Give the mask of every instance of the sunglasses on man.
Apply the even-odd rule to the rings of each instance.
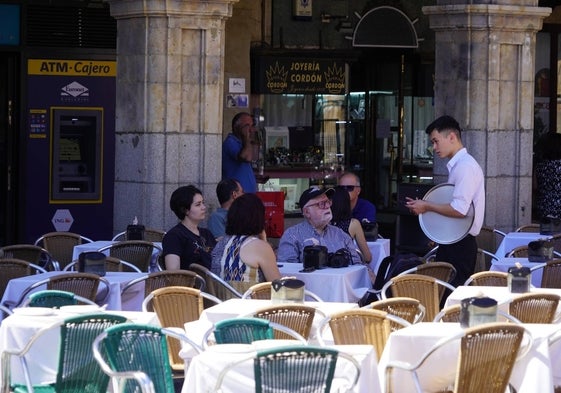
[[[353,192],[356,187],[360,187],[361,186],[349,185],[338,185],[337,187],[341,189],[343,189],[349,192]]]

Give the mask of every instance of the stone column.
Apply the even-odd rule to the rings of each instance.
[[[210,1],[188,0],[109,0],[111,14],[117,21],[117,71],[114,225],[115,232],[124,230],[136,215],[145,226],[168,230],[177,220],[169,208],[169,196],[178,186],[192,184],[199,186],[208,201],[215,201],[215,187],[221,176],[222,100],[224,65],[224,38],[225,22],[232,14],[233,4],[239,0],[216,0]]]
[[[437,0],[437,6],[423,7],[423,12],[430,17],[430,26],[435,32],[435,108],[436,116],[447,114],[454,116],[463,128],[462,138],[468,150],[480,164],[485,175],[486,197],[485,225],[508,231],[531,221],[532,175],[532,151],[534,88],[534,65],[536,32],[542,29],[542,20],[551,13],[551,8],[537,8],[538,0],[482,0],[465,4],[468,0]],[[444,160],[436,158],[434,172],[437,182],[445,181],[448,175]]]

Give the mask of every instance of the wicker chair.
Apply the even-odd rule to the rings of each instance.
[[[401,276],[407,274],[420,274],[433,277],[446,282],[451,282],[456,275],[456,271],[455,267],[451,264],[447,262],[427,262],[402,272],[397,276]]]
[[[53,259],[53,265],[56,270],[62,270],[73,261],[73,250],[75,246],[85,243],[91,243],[92,240],[79,234],[70,232],[50,232],[39,237],[34,244],[45,248],[50,254]]]
[[[516,247],[507,253],[506,257],[508,257],[523,258],[528,257],[528,247],[527,245],[525,246],[520,246]]]
[[[240,317],[221,320],[204,333],[202,341],[203,348],[207,348],[209,343],[210,336],[214,334],[214,343],[219,344],[235,343],[248,344],[260,340],[274,339],[274,331],[278,330],[289,335],[294,339],[300,341],[302,344],[307,345],[307,340],[295,331],[285,326],[277,324],[261,318],[245,318]]]
[[[474,271],[475,273],[485,271],[489,271],[494,261],[498,261],[499,257],[493,253],[478,247],[477,252],[477,257]]]
[[[215,274],[205,267],[199,264],[193,263],[189,265],[188,269],[195,272],[200,276],[204,278],[206,283],[205,291],[223,301],[234,298],[241,298],[242,294],[221,278]]]
[[[161,326],[167,328],[184,328],[185,323],[198,320],[203,310],[203,298],[209,299],[216,303],[222,302],[213,296],[196,289],[183,286],[167,286],[153,291],[144,299],[142,307],[143,311],[149,311],[153,308],[157,315]],[[184,371],[184,360],[179,356],[180,346],[180,342],[174,339],[168,339],[169,353],[169,362],[174,372],[181,373]]]
[[[316,310],[315,308],[299,304],[281,304],[279,305],[273,305],[256,311],[249,316],[266,319],[270,321],[287,327],[297,332],[306,339],[309,339],[313,321],[316,314]],[[275,331],[275,339],[293,339],[288,335],[279,331]]]
[[[342,358],[352,366],[352,372],[346,372],[338,378],[344,378],[346,383],[337,390],[352,392],[360,374],[360,367],[353,357],[333,349],[304,346],[289,346],[261,351],[256,354],[242,359],[229,365],[219,374],[214,391],[218,392],[222,391],[222,386],[230,370],[237,368],[241,363],[252,362],[255,382],[255,393],[270,392],[307,392],[326,393],[330,392],[336,365]]]
[[[376,301],[362,308],[369,309],[380,310],[399,317],[405,320],[411,324],[422,322],[425,315],[425,308],[418,299],[416,299],[405,297],[396,297],[388,299]],[[398,328],[402,326],[397,326],[392,323],[392,332]]]
[[[387,290],[391,288],[392,297],[408,297],[418,299],[427,311],[425,317],[429,320],[433,320],[436,314],[440,311],[440,307],[442,291],[440,287],[444,287],[452,291],[456,288],[446,282],[435,278],[418,274],[410,274],[396,277],[387,282],[381,290],[382,299],[387,299]]]
[[[125,323],[108,328],[95,339],[92,345],[94,357],[105,374],[111,376],[113,381],[112,391],[129,393],[138,392],[139,386],[142,393],[174,393],[174,384],[167,342],[167,338],[172,338],[180,340],[200,352],[201,348],[182,334],[170,329],[160,328],[155,326],[130,323]]]
[[[447,262],[441,262],[435,261],[422,264],[415,267],[407,270],[397,275],[400,276],[407,274],[419,274],[427,276],[433,277],[444,282],[451,283],[455,277],[457,272],[454,266]],[[446,288],[444,287],[439,287],[439,296],[441,300],[443,298]]]
[[[114,257],[106,256],[105,259],[105,272],[131,272],[142,273],[142,271],[136,266],[126,261]],[[64,271],[76,271],[76,268],[79,262],[80,261],[76,260],[65,266]]]
[[[541,283],[540,288],[561,288],[561,259],[557,258],[531,268],[531,273],[539,269],[543,269]]]
[[[153,253],[155,248],[161,253],[161,247],[157,246],[153,243],[148,241],[134,240],[128,240],[115,243],[101,248],[96,251],[103,252],[108,251],[110,256],[126,261],[136,266],[141,272],[149,272],[150,270]]]
[[[38,331],[21,350],[5,349],[2,355],[3,385],[7,390],[9,386],[11,391],[23,393],[33,391],[46,393],[51,392],[81,393],[86,392],[98,393],[106,392],[109,382],[109,377],[104,374],[94,359],[91,347],[95,338],[107,328],[126,321],[126,317],[104,313],[75,316],[60,322],[60,330],[61,344],[59,350],[59,360],[56,379],[52,384],[32,385],[30,373],[27,367],[24,357],[39,337],[49,333],[55,326],[51,325]],[[26,382],[25,385],[10,385],[11,367],[11,357],[16,357],[20,359]]]
[[[540,232],[540,224],[534,223],[533,224],[529,224],[523,225],[515,229],[515,232]]]
[[[11,279],[28,276],[33,274],[44,273],[47,271],[39,266],[30,262],[14,258],[6,258],[4,259],[0,259],[0,299],[1,299],[7,287],[8,283]]]
[[[30,262],[45,269],[54,268],[53,263],[53,258],[47,250],[38,246],[30,244],[16,244],[12,245],[8,245],[0,248],[0,253],[1,259],[14,258]]]
[[[476,238],[476,242],[481,249],[491,252],[494,252],[497,248],[506,235],[506,233],[491,227],[483,226],[480,231]]]
[[[507,287],[508,273],[504,272],[492,271],[484,271],[482,272],[474,273],[467,279],[464,285],[481,286],[492,286]]]
[[[441,310],[435,317],[432,322],[439,322],[460,323],[461,304],[456,304],[455,305],[449,306]],[[502,318],[510,322],[517,324],[523,324],[520,320],[511,315],[500,310],[497,311],[497,316]]]
[[[437,313],[432,322],[439,322],[460,323],[460,318],[461,306],[460,304],[456,304],[451,306],[443,308],[442,310]]]
[[[557,309],[561,297],[555,294],[541,293],[527,293],[516,297],[509,303],[509,313],[523,323],[540,323],[547,324],[552,323],[558,318]]]
[[[466,329],[458,335],[454,335],[446,340],[441,340],[425,353],[416,364],[407,364],[403,362],[389,362],[386,367],[386,377],[387,391],[396,392],[400,389],[393,388],[391,375],[392,369],[403,369],[411,372],[418,392],[422,392],[422,387],[417,371],[430,356],[443,346],[455,340],[460,339],[460,349],[458,357],[458,364],[453,393],[471,393],[475,392],[496,393],[504,393],[508,385],[513,366],[518,357],[524,356],[532,344],[531,335],[527,335],[524,348],[519,355],[525,332],[524,326],[510,323],[490,323]]]
[[[30,292],[37,288],[45,286],[47,290],[60,290],[70,292],[87,299],[96,302],[96,304],[103,304],[109,295],[110,285],[106,279],[95,274],[74,272],[68,273],[60,274],[35,282],[24,290],[17,304],[22,304]],[[101,283],[102,287],[98,294],[98,289]]]
[[[97,305],[96,303],[86,298],[77,295],[71,292],[56,290],[42,290],[31,294],[23,301],[22,307],[36,307],[59,308],[68,305],[76,305],[80,304]]]
[[[143,240],[151,242],[159,242],[161,243],[166,232],[165,231],[152,228],[144,228],[144,236]],[[115,241],[122,241],[127,240],[127,232],[123,231],[114,236],[112,240]]]
[[[318,327],[318,340],[321,345],[325,345],[323,338],[324,332],[329,325],[332,333],[335,345],[372,345],[376,350],[378,358],[380,358],[392,329],[392,324],[401,328],[410,326],[410,323],[403,319],[380,310],[358,309],[351,309],[331,315],[323,320]]]
[[[257,299],[263,299],[267,300],[271,299],[271,292],[272,282],[263,282],[261,283],[255,284],[249,288],[242,296],[242,299],[248,299],[246,298]],[[304,290],[305,298],[310,299],[313,301],[324,302],[319,296],[312,292],[308,290]]]
[[[189,287],[201,290],[204,290],[206,284],[204,279],[194,272],[185,270],[165,270],[163,271],[150,273],[129,282],[121,289],[121,295],[141,283],[144,283],[144,299],[153,291],[160,288],[172,286],[182,286]]]

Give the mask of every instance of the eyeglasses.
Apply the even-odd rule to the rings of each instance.
[[[343,189],[349,192],[353,192],[356,187],[360,187],[361,186],[349,185],[338,185],[337,187],[341,189]]]
[[[305,206],[305,208],[316,206],[317,206],[322,209],[328,208],[332,206],[332,202],[330,199],[326,199],[319,202]]]

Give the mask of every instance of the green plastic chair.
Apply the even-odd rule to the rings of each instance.
[[[300,341],[302,344],[307,345],[306,339],[295,331],[287,327],[261,318],[241,317],[237,318],[226,319],[218,322],[204,334],[202,341],[203,347],[207,347],[210,335],[214,333],[215,344],[239,343],[242,344],[249,344],[255,341],[261,340],[274,339],[274,330],[279,330],[291,336],[295,339]]]
[[[93,305],[97,305],[96,303],[88,299],[67,291],[55,290],[44,290],[33,293],[23,302],[22,306],[32,307],[36,307],[59,308],[68,305],[86,304]]]
[[[6,387],[10,386],[14,393],[38,392],[43,393],[59,392],[70,393],[106,393],[110,378],[104,374],[94,359],[91,348],[94,339],[108,327],[126,322],[126,317],[110,314],[89,314],[69,318],[40,330],[35,334],[21,351],[5,349],[2,355],[2,386]],[[25,356],[36,340],[43,334],[52,329],[60,327],[60,339],[59,360],[56,379],[54,383],[46,385],[33,385],[29,373]],[[26,384],[11,384],[10,378],[11,356],[16,356],[20,359]]]
[[[260,351],[255,355],[230,365],[221,372],[217,380],[215,391],[219,391],[227,374],[241,363],[253,359],[253,367],[256,393],[271,392],[321,392],[326,393],[330,392],[336,366],[339,358],[343,358],[352,364],[355,372],[353,373],[347,371],[342,377],[347,380],[347,391],[351,391],[356,384],[360,373],[360,367],[356,360],[351,356],[333,349],[307,346],[288,346]]]
[[[104,372],[112,378],[114,392],[130,393],[137,392],[139,387],[143,393],[174,393],[174,386],[171,367],[168,354],[167,337],[172,337],[182,341],[194,348],[198,353],[202,349],[183,334],[172,330],[149,325],[127,323],[108,328],[95,339],[92,346],[94,357]]]

